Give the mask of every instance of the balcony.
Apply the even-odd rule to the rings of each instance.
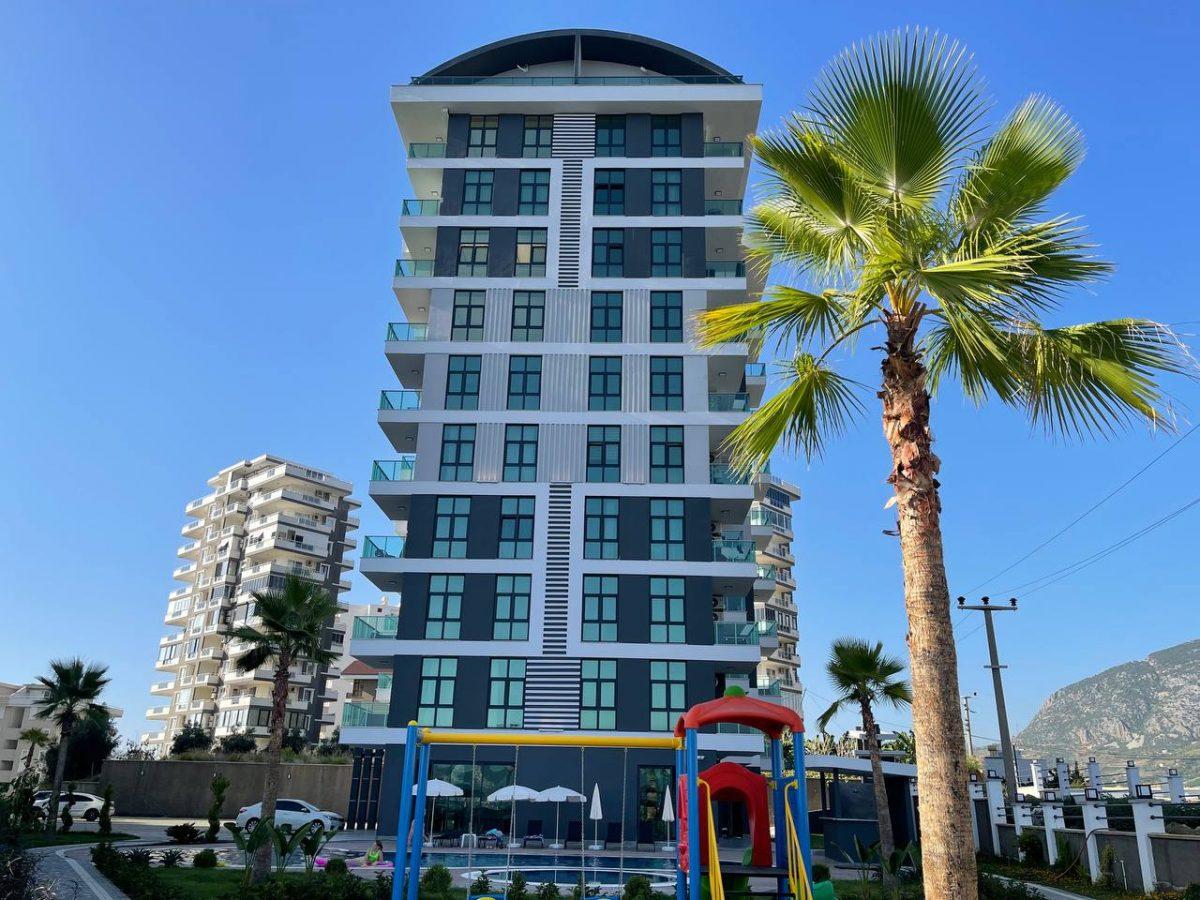
[[[771,679],[759,678],[757,681],[757,693],[764,696],[777,697],[782,695],[782,681],[779,679]]]
[[[709,412],[751,412],[749,394],[742,392],[736,393],[709,393]]]
[[[410,159],[438,159],[446,157],[446,144],[442,142],[417,142],[409,144],[408,151],[408,155]]]
[[[369,536],[365,537],[362,555],[363,558],[379,558],[398,559],[403,557],[405,538],[397,535],[388,536]]]
[[[760,644],[760,633],[755,623],[716,622],[714,626],[714,641],[716,645],[756,646]]]
[[[395,278],[410,277],[432,277],[434,273],[434,259],[397,259],[395,269]]]
[[[750,514],[746,522],[753,526],[769,526],[777,530],[792,533],[792,517],[757,505],[751,507]]]
[[[169,680],[152,683],[150,692],[153,694],[171,694],[174,690],[177,683],[173,680]]]
[[[401,216],[434,216],[439,215],[441,200],[439,199],[422,200],[418,199],[404,199],[402,203]]]
[[[428,340],[428,323],[389,323],[386,340],[390,342],[424,341]]]
[[[755,562],[755,545],[753,541],[743,540],[718,540],[713,542],[712,557],[714,562]]]
[[[751,363],[747,363],[745,367],[745,378],[757,378],[761,379],[766,377],[766,364],[762,362],[755,362]]]
[[[740,157],[744,156],[744,148],[742,142],[705,142],[703,150],[705,157]]]
[[[371,481],[378,482],[414,481],[415,468],[415,454],[405,454],[399,460],[377,460],[373,462]]]
[[[382,727],[387,725],[389,703],[385,702],[373,701],[368,702],[358,701],[351,701],[344,704],[341,725],[343,727]]]
[[[746,274],[745,262],[741,261],[717,260],[711,260],[706,262],[705,278],[744,278]]]
[[[728,464],[722,463],[710,464],[710,483],[717,485],[749,485],[751,478],[750,474],[736,470]]]
[[[746,596],[735,595],[724,595],[721,600],[725,613],[744,613],[748,610]]]
[[[778,571],[775,565],[760,565],[757,565],[757,578],[760,579],[773,581],[777,579]]]
[[[351,634],[352,640],[395,639],[397,635],[399,617],[394,615],[384,616],[363,616],[355,617]]]
[[[385,390],[381,392],[379,410],[392,411],[417,410],[421,408],[421,390]]]
[[[707,199],[705,203],[704,215],[709,216],[738,216],[742,214],[743,210],[743,201],[740,199]]]
[[[145,714],[146,718],[161,718],[169,716],[171,711],[171,705],[160,706],[147,708]]]

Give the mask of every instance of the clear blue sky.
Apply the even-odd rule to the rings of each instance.
[[[0,360],[0,469],[6,477],[1,519],[0,681],[30,680],[54,656],[81,654],[111,665],[111,700],[127,709],[123,732],[140,732],[186,501],[205,492],[204,478],[234,460],[270,451],[323,467],[355,482],[364,500],[371,459],[391,452],[375,424],[376,391],[394,382],[382,353],[385,322],[400,317],[390,287],[400,201],[407,193],[401,146],[387,103],[388,86],[487,41],[548,27],[589,26],[635,31],[681,45],[765,85],[764,124],[796,108],[822,65],[849,42],[898,25],[922,24],[948,31],[971,47],[1002,111],[1032,91],[1063,102],[1088,136],[1090,157],[1060,199],[1060,209],[1083,215],[1119,271],[1109,283],[1070,302],[1065,319],[1140,314],[1200,331],[1195,250],[1196,16],[1185,4],[1051,3],[927,3],[902,14],[895,3],[771,4],[608,2],[604,4],[29,2],[7,3],[0,33],[0,293],[6,333]],[[948,392],[935,408],[952,591],[963,591],[1025,552],[1165,447],[1169,439],[1139,433],[1091,446],[1049,442],[1000,407],[977,412]],[[1121,553],[1030,598],[1023,611],[999,623],[1014,728],[1025,723],[1051,688],[1199,633],[1195,548],[1199,509]],[[811,468],[787,459],[776,467],[803,487],[796,546],[804,674],[816,695],[829,695],[819,667],[831,637],[857,633],[904,652],[900,570],[885,503],[886,452],[873,408],[858,430]],[[1180,446],[1125,493],[1056,544],[990,587],[1002,590],[1091,552],[1179,505],[1195,491],[1200,435]],[[977,734],[996,736],[982,631],[962,642],[962,687],[980,690]],[[360,534],[387,533],[387,524],[368,501]],[[377,592],[356,574],[352,600],[372,601]],[[1196,409],[1196,387],[1174,384],[1179,402]]]

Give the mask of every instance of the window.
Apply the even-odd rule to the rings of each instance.
[[[650,577],[650,643],[685,643],[684,601],[684,579],[677,577]]]
[[[682,342],[682,293],[677,291],[652,291],[650,301],[650,342]]]
[[[541,277],[546,275],[547,245],[547,229],[517,229],[515,277]]]
[[[462,575],[439,575],[430,576],[428,608],[425,635],[427,639],[457,640],[461,637],[461,610],[463,594],[464,579]]]
[[[534,530],[534,516],[535,500],[531,497],[506,497],[501,500],[500,534],[498,556],[502,559],[528,559],[532,557]]]
[[[467,155],[471,157],[495,157],[498,131],[498,116],[470,116]]]
[[[656,216],[682,215],[682,172],[678,170],[654,170],[652,174],[651,213]]]
[[[588,559],[618,559],[619,541],[619,499],[614,497],[591,498],[585,500],[585,540],[584,557]]]
[[[682,560],[684,547],[684,501],[679,499],[651,499],[650,504],[650,559],[655,560]]]
[[[471,501],[469,497],[439,497],[436,502],[432,556],[436,558],[466,558],[467,536]]]
[[[682,483],[684,479],[684,430],[682,426],[650,426],[650,474],[652,483]]]
[[[625,117],[618,115],[604,115],[596,117],[596,139],[595,156],[600,157],[624,157],[626,138]]]
[[[791,504],[791,498],[784,492],[776,488],[769,487],[766,492],[765,497],[768,503],[790,512]]]
[[[540,291],[514,291],[511,340],[516,341],[542,341],[543,337],[545,294]]]
[[[542,360],[541,356],[511,356],[509,360],[508,393],[507,408],[511,410],[540,410],[540,395]]]
[[[473,481],[473,460],[476,430],[475,425],[454,425],[448,424],[443,426],[442,435],[441,463],[439,476],[441,481]]]
[[[591,292],[591,309],[590,340],[594,342],[620,342],[622,338],[622,293],[618,291]]]
[[[582,619],[582,640],[588,642],[617,641],[617,609],[618,577],[587,575],[584,579],[584,589]]]
[[[615,483],[620,481],[620,426],[589,426],[587,437],[587,482],[596,482]]]
[[[672,791],[675,780],[675,768],[668,766],[638,766],[637,799],[637,815],[639,834],[646,834],[650,840],[659,841],[668,837],[668,823],[662,821],[664,798]]]
[[[531,482],[536,480],[538,445],[538,425],[507,425],[505,435],[503,481],[512,481]]]
[[[660,115],[651,117],[651,155],[655,157],[674,157],[681,156],[681,120],[680,116]]]
[[[494,170],[469,170],[465,172],[462,209],[462,215],[491,215],[493,194]]]
[[[489,233],[488,229],[460,229],[457,271],[457,276],[474,276],[483,277],[487,275]]]
[[[620,169],[610,170],[602,170],[595,171],[593,207],[593,215],[624,215],[625,179],[625,171]]]
[[[529,614],[531,590],[531,578],[527,575],[498,575],[496,581],[495,609],[493,633],[493,640],[527,640],[529,635]]]
[[[621,357],[591,357],[589,361],[589,399],[588,410],[593,411],[621,410]]]
[[[422,662],[417,719],[419,724],[427,726],[444,727],[453,725],[454,711],[453,707],[455,682],[457,671],[457,658],[427,657]]]
[[[551,156],[553,128],[553,115],[525,115],[524,121],[522,157],[546,158]]]
[[[469,291],[459,290],[454,293],[452,312],[452,321],[451,340],[482,340],[484,336],[485,291]]]
[[[474,410],[478,408],[481,356],[463,356],[453,355],[448,358],[446,400],[445,409],[459,409]]]
[[[550,170],[522,170],[520,174],[518,214],[523,215],[547,215],[548,211],[550,187]]]
[[[686,710],[686,670],[685,663],[681,661],[650,661],[650,727],[652,731],[671,731],[677,720]]]
[[[589,730],[616,729],[616,660],[584,659],[581,666],[582,688],[580,718],[580,728]]]
[[[492,659],[490,666],[489,701],[487,719],[487,728],[521,728],[523,724],[523,710],[525,667],[525,659]]]
[[[679,357],[650,357],[650,410],[655,411],[679,411],[683,409],[683,359]]]
[[[619,229],[595,229],[593,233],[593,255],[592,274],[596,277],[621,277],[623,273],[624,231]]]
[[[682,231],[678,229],[653,229],[651,233],[651,276],[656,277],[682,277]]]

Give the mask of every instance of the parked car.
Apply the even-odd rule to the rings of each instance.
[[[345,825],[345,819],[337,813],[321,810],[317,807],[305,801],[293,799],[278,799],[276,805],[275,825],[290,825],[294,830],[318,824],[326,831],[341,831]],[[262,802],[240,808],[235,823],[249,831],[253,831],[261,819]]]
[[[94,822],[98,820],[104,802],[102,798],[92,794],[78,792],[70,793],[64,792],[59,795],[58,813],[61,817],[63,808],[69,806],[71,817],[76,818],[81,818],[89,822]],[[44,816],[48,814],[52,791],[38,791],[34,799],[34,806],[38,816]],[[110,807],[110,813],[115,814],[115,806]]]

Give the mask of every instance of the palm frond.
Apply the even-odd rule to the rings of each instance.
[[[833,701],[830,705],[818,718],[818,726],[821,732],[827,732],[828,726],[831,720],[840,712],[844,705],[848,702],[848,698],[842,698]]]
[[[793,337],[800,343],[814,337],[823,340],[832,340],[844,331],[845,301],[832,290],[817,294],[791,287],[775,285],[765,291],[765,300],[719,307],[702,311],[697,317],[697,340],[702,347],[731,342],[738,342],[757,337],[756,333],[763,330]]]
[[[1066,218],[1056,218],[1047,221],[1030,224],[1007,233],[992,246],[1001,252],[1021,258],[1024,271],[1022,277],[1009,288],[1009,297],[1032,314],[1056,307],[1069,288],[1099,281],[1113,270],[1113,264],[1093,257],[1094,245],[1086,241],[1086,231],[1073,220]]]
[[[937,393],[946,378],[956,379],[967,397],[977,404],[982,404],[993,392],[1004,402],[1013,404],[1022,392],[1020,379],[1009,357],[1011,335],[1004,318],[969,303],[945,303],[931,314],[942,322],[924,334],[923,345],[929,376],[929,385],[932,393]]]
[[[235,665],[239,672],[249,672],[263,667],[274,659],[276,654],[271,646],[263,644],[253,646],[236,660]]]
[[[780,443],[799,449],[810,458],[819,456],[827,439],[842,434],[853,418],[864,409],[855,393],[858,383],[842,376],[807,353],[798,353],[783,370],[789,383],[776,395],[731,432],[724,445],[733,467],[741,471],[756,471],[764,467],[776,445]]]

